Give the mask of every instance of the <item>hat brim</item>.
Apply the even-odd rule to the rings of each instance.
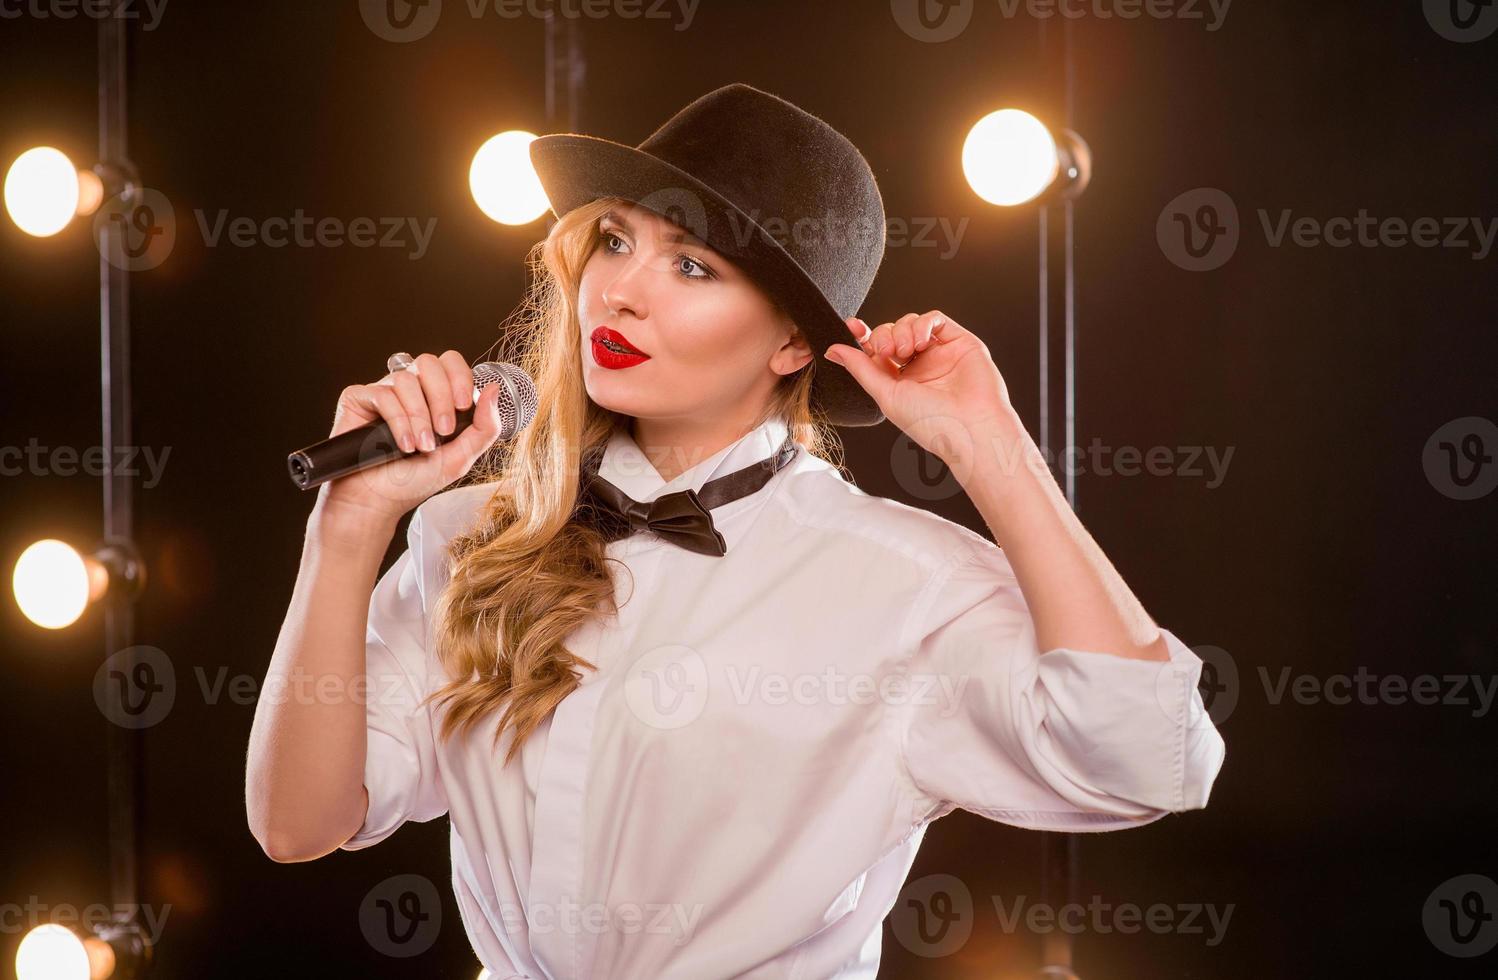
[[[555,134],[538,137],[530,145],[530,156],[553,213],[559,218],[579,206],[603,197],[616,197],[639,204],[681,225],[740,267],[783,307],[804,333],[818,359],[832,344],[852,342],[844,319],[797,262],[759,223],[699,179],[635,147],[582,134]],[[844,427],[875,426],[886,419],[875,401],[846,369],[822,358],[815,371],[811,395],[831,424]]]

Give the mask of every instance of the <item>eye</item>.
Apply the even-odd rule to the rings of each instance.
[[[710,279],[715,277],[707,267],[690,256],[685,254],[680,254],[677,259],[678,263],[685,263],[698,269],[704,274],[700,275],[686,275],[685,278],[698,279]]]
[[[612,239],[622,241],[619,236],[610,231],[605,229],[600,229],[598,237],[603,246],[604,251],[610,254],[618,254],[609,245],[609,240]]]

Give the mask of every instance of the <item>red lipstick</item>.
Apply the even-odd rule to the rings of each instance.
[[[595,362],[603,367],[611,369],[620,369],[634,366],[648,360],[650,356],[636,349],[624,335],[601,324],[591,333],[591,348]]]

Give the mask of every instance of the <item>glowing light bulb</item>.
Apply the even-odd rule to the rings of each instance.
[[[16,953],[16,980],[90,980],[90,960],[83,942],[73,931],[59,924],[47,923],[33,929],[21,940]]]
[[[13,575],[13,592],[18,605],[25,616],[38,626],[50,629],[60,629],[76,621],[91,600],[107,582],[107,571],[96,563],[92,565],[76,550],[65,542],[54,539],[44,539],[31,544],[17,560]],[[105,577],[105,583],[97,581],[101,575]]]
[[[974,125],[965,142],[962,153],[962,164],[965,176],[975,193],[990,203],[1003,206],[1014,206],[1034,199],[1047,189],[1056,178],[1059,168],[1059,159],[1055,139],[1043,123],[1031,114],[1016,109],[1003,109],[985,116]]]
[[[546,212],[549,206],[544,190],[530,160],[529,145],[537,136],[525,131],[513,130],[501,133],[488,139],[474,155],[469,174],[470,189],[477,205],[491,219],[507,225],[523,225],[534,221]]]
[[[91,171],[79,171],[64,153],[52,147],[43,146],[27,150],[16,159],[7,173],[4,188],[5,207],[20,230],[37,237],[51,236],[62,230],[75,215],[95,210],[102,199],[102,181]]]

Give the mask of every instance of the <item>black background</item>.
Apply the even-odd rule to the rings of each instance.
[[[1077,208],[1079,444],[1232,448],[1227,478],[1082,473],[1077,484],[1081,517],[1157,621],[1190,644],[1222,648],[1239,670],[1237,707],[1219,724],[1229,750],[1209,806],[1137,830],[1082,839],[1082,895],[1116,903],[1233,906],[1223,942],[1209,947],[1206,934],[1090,932],[1076,938],[1082,977],[1489,976],[1498,953],[1467,960],[1442,954],[1421,926],[1426,897],[1454,875],[1495,872],[1493,719],[1470,704],[1272,704],[1259,674],[1495,675],[1494,495],[1463,502],[1443,494],[1421,465],[1427,439],[1451,419],[1494,415],[1495,262],[1464,248],[1270,246],[1257,215],[1498,218],[1498,37],[1460,45],[1433,31],[1418,0],[1237,0],[1217,31],[1190,19],[1078,20],[1075,124],[1097,155],[1096,178]],[[261,679],[289,599],[311,497],[288,484],[285,453],[325,435],[340,387],[380,377],[388,352],[456,349],[479,361],[524,289],[522,257],[545,223],[514,229],[491,223],[472,204],[465,177],[473,150],[501,129],[545,131],[542,21],[481,16],[452,0],[429,37],[397,45],[368,30],[354,2],[173,3],[152,31],[135,30],[130,131],[133,162],[175,208],[178,241],[165,264],[133,276],[135,443],[168,455],[159,485],[138,489],[137,539],[151,570],[136,637],[172,657],[179,686],[172,714],[148,731],[142,901],[169,910],[155,975],[168,978],[350,975],[471,977],[478,971],[450,894],[446,819],[408,825],[380,847],[293,866],[269,862],[246,828],[243,757],[254,705],[204,698],[193,671]],[[1036,20],[979,0],[967,31],[947,43],[923,43],[901,31],[883,0],[703,0],[691,21],[584,19],[588,71],[579,129],[633,145],[698,94],[743,80],[808,107],[848,134],[874,165],[891,219],[966,222],[960,248],[891,246],[863,314],[872,323],[939,308],[984,338],[1033,432],[1037,401],[1035,210],[990,208],[965,187],[958,160],[967,127],[992,108],[1042,104]],[[4,970],[11,975],[22,905],[107,902],[103,720],[90,689],[101,656],[98,612],[55,634],[32,628],[8,600],[4,607],[5,820],[0,853]],[[48,240],[31,239],[0,221],[0,380],[5,446],[98,446],[98,259],[85,221]],[[973,938],[953,957],[922,959],[886,932],[881,977],[1020,978],[1037,966],[1038,937],[1001,929],[991,897],[1037,899],[1040,837],[960,812],[934,824],[911,876],[957,874],[979,905]],[[89,166],[96,155],[95,22],[33,15],[0,19],[0,160],[49,143]],[[207,246],[194,214],[288,218],[299,208],[310,216],[438,219],[430,250],[416,261],[403,248]],[[0,553],[7,569],[29,541],[51,535],[90,545],[100,533],[100,479],[24,471],[1,479]],[[376,882],[407,871],[432,878],[445,900],[438,942],[417,959],[389,959],[362,939],[356,909]],[[1242,240],[1232,261],[1210,273],[1179,269],[1156,242],[1156,218],[1177,195],[1203,186],[1227,191],[1241,211]],[[898,481],[898,433],[887,425],[841,432],[859,485],[986,530],[965,497],[923,498]]]

